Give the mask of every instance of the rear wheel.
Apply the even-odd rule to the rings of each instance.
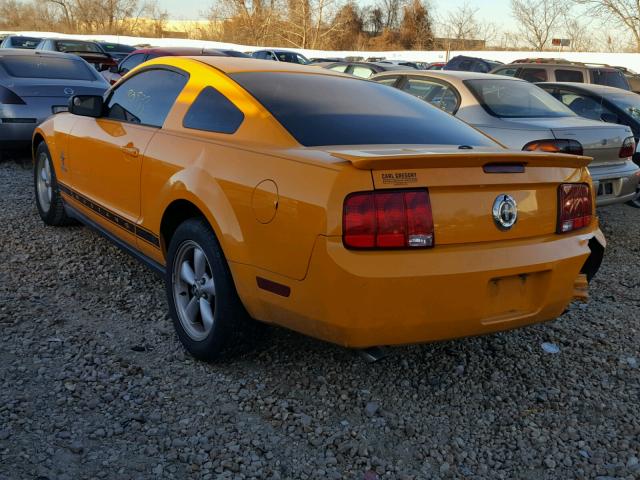
[[[252,322],[238,297],[229,268],[214,233],[203,219],[189,219],[178,227],[171,240],[168,253],[165,282],[170,311],[179,338],[189,353],[199,359],[209,361],[218,358],[223,352],[235,350],[245,341]]]
[[[45,143],[43,142],[38,145],[36,152],[34,168],[34,182],[36,202],[39,214],[44,222],[48,225],[54,226],[69,225],[74,223],[72,219],[68,217],[64,209],[64,205],[60,193],[49,151]]]

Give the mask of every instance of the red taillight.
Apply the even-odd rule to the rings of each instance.
[[[631,157],[635,154],[636,146],[634,137],[627,137],[624,141],[622,146],[619,152],[619,158],[626,158]]]
[[[591,193],[589,185],[585,184],[560,184],[558,191],[558,212],[557,233],[567,233],[590,225],[593,214],[593,206]]]
[[[560,153],[578,155],[583,155],[583,147],[577,140],[551,139],[549,140],[543,140],[533,141],[525,145],[523,150],[528,151],[539,151],[553,153]]]
[[[426,248],[434,246],[434,231],[432,214],[429,195],[426,189],[419,190],[385,190],[373,192],[362,192],[351,194],[345,199],[343,214],[343,243],[347,248],[360,249]]]

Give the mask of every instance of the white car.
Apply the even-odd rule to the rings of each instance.
[[[523,80],[498,75],[452,71],[396,71],[377,74],[372,80],[403,90],[434,105],[466,122],[509,148],[521,150],[542,150],[585,155],[594,158],[589,167],[597,193],[598,206],[629,201],[636,197],[640,170],[632,159],[635,149],[635,142],[632,131],[628,126],[604,123],[580,117],[551,95],[535,85]]]

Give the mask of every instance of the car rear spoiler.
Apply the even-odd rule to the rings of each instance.
[[[357,169],[370,170],[383,170],[403,168],[411,169],[449,167],[473,167],[504,164],[537,167],[568,167],[575,168],[587,166],[593,158],[583,156],[538,152],[521,152],[455,151],[380,150],[374,151],[343,150],[328,152],[334,157],[348,161]]]

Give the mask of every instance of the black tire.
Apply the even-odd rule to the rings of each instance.
[[[45,143],[43,141],[37,146],[33,169],[34,177],[34,189],[37,208],[40,215],[45,224],[52,226],[62,226],[75,224],[74,220],[68,217],[64,209],[64,204],[59,189],[55,172],[50,153]],[[40,194],[38,185],[42,167],[45,161],[50,171],[49,184],[51,192],[51,197],[49,205],[44,204]]]
[[[635,208],[640,208],[640,189],[636,198],[627,202],[627,205],[631,206]]]
[[[256,332],[256,322],[250,318],[239,298],[225,257],[212,229],[202,218],[192,218],[179,225],[171,239],[168,251],[165,278],[165,285],[171,316],[178,336],[187,351],[194,357],[201,360],[212,361],[224,354],[234,353],[251,343],[251,338]],[[194,339],[182,323],[189,321],[185,313],[184,304],[197,297],[186,285],[178,271],[182,265],[186,249],[199,247],[206,257],[206,275],[213,279],[215,294],[209,297],[209,302],[213,307],[213,324],[207,334],[204,327],[199,333],[206,337]],[[176,299],[176,290],[187,288],[187,292],[177,293],[182,298]],[[201,310],[195,317],[202,319],[203,315]]]

